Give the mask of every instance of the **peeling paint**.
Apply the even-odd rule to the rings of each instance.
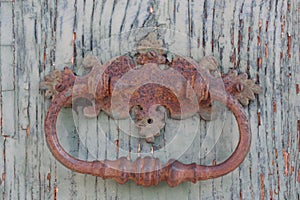
[[[268,58],[268,52],[269,54],[268,49],[268,43],[265,43],[265,58]]]
[[[260,195],[261,199],[265,199],[265,191],[263,190],[265,190],[264,175],[265,174],[260,174]]]
[[[290,34],[288,34],[288,39],[287,48],[287,52],[288,58],[291,58],[291,48],[292,38]]]
[[[258,57],[260,58],[257,58],[257,64],[258,68],[261,68],[262,66],[262,57]]]
[[[277,107],[276,100],[273,100],[273,112],[277,112]]]
[[[289,172],[289,153],[284,149],[282,149],[282,151],[284,159],[284,172],[285,176],[287,176]]]
[[[26,130],[26,134],[28,138],[30,135],[30,124],[28,124]]]
[[[259,112],[257,112],[257,117],[258,121],[257,119],[258,122],[258,126],[262,125],[261,124],[261,113]]]
[[[51,189],[51,173],[49,173],[47,174],[48,186],[48,191],[52,190]]]
[[[54,194],[54,200],[57,200],[58,187],[56,185],[54,188],[54,192],[53,190]]]
[[[270,200],[273,200],[273,191],[271,187],[269,192],[270,194]]]
[[[265,199],[295,199],[299,198],[300,171],[299,167],[300,137],[300,119],[294,117],[295,102],[300,93],[300,84],[297,78],[299,62],[298,55],[299,49],[296,44],[297,35],[300,31],[296,28],[299,18],[300,3],[293,1],[264,1],[251,3],[251,15],[245,17],[244,12],[247,2],[238,0],[225,2],[195,1],[180,2],[177,7],[176,1],[155,1],[153,15],[149,15],[149,7],[146,2],[142,1],[141,6],[133,1],[103,1],[96,2],[76,1],[77,10],[75,4],[73,0],[65,2],[35,1],[31,3],[13,1],[16,9],[14,37],[18,48],[14,52],[16,56],[16,83],[16,92],[23,87],[23,75],[28,75],[31,86],[33,86],[45,72],[62,68],[64,64],[69,63],[72,54],[77,51],[76,60],[92,49],[94,54],[98,52],[97,46],[101,40],[110,37],[108,33],[119,34],[119,30],[124,32],[137,28],[149,26],[144,21],[143,16],[150,16],[158,25],[162,24],[184,34],[190,33],[186,24],[187,16],[177,13],[178,9],[186,13],[185,6],[190,2],[190,22],[193,27],[191,42],[191,50],[193,57],[202,46],[207,54],[213,54],[220,57],[222,65],[221,69],[225,72],[231,68],[244,71],[243,65],[237,65],[237,59],[243,64],[249,61],[250,65],[248,70],[250,77],[257,73],[267,92],[264,97],[258,100],[261,110],[257,116],[260,127],[256,129],[257,123],[252,120],[253,141],[253,145],[250,162],[253,167],[250,176],[243,167],[234,173],[221,179],[215,179],[211,183],[179,188],[180,193],[186,189],[189,193],[188,199],[214,199],[220,194],[224,195],[223,199],[240,199],[246,198],[259,199],[263,194]],[[28,136],[28,123],[24,123],[24,135],[16,134],[14,138],[4,136],[8,133],[3,131],[4,139],[8,141],[4,147],[1,138],[0,157],[0,196],[9,199],[39,199],[39,194],[42,198],[61,199],[83,198],[90,199],[100,199],[137,198],[136,194],[152,195],[152,197],[174,199],[182,197],[173,190],[169,191],[163,187],[147,190],[132,187],[132,183],[121,187],[99,179],[93,179],[89,176],[76,176],[75,183],[78,188],[78,197],[66,190],[70,184],[68,171],[64,171],[59,166],[59,173],[48,173],[48,169],[56,165],[48,151],[41,133],[36,127],[41,127],[43,117],[40,112],[47,103],[34,91],[35,87],[29,87],[30,108],[29,113],[37,107],[37,117],[30,116],[32,133]],[[224,46],[220,46],[215,42],[212,52],[209,41],[218,41],[218,37],[224,37]],[[37,13],[22,13],[25,3],[27,7],[34,6]],[[26,149],[28,156],[26,161],[19,159],[20,149]],[[109,155],[109,151],[114,152],[114,148],[108,149],[101,147],[100,156]],[[256,107],[254,103],[247,112],[256,119]],[[277,104],[276,108],[277,114],[273,113],[273,103],[271,95],[276,95]],[[148,148],[139,144],[138,157]],[[274,64],[278,67],[276,55],[280,56],[280,66],[289,68],[275,68]],[[238,52],[238,37],[243,35],[243,41]],[[38,183],[37,172],[41,172],[43,182]],[[74,30],[77,34],[76,40],[70,44]],[[19,116],[15,119],[17,126],[23,120]],[[3,172],[3,164],[4,160],[8,169],[7,173]],[[287,96],[282,96],[277,86],[283,87],[281,91]],[[16,111],[23,111],[18,106],[19,99],[16,104]],[[287,169],[284,157],[289,159]],[[3,154],[3,148],[7,148],[5,158]],[[105,47],[100,52],[107,55]],[[57,23],[57,30],[53,31],[53,26]],[[284,76],[287,70],[291,77]],[[3,1],[2,5],[10,3],[10,1]],[[36,30],[32,31],[36,19]],[[40,162],[40,166],[36,168],[36,161]],[[22,174],[25,164],[27,172]],[[241,26],[239,22],[240,18],[244,19]],[[229,191],[227,184],[233,184]],[[51,187],[47,190],[48,180]],[[238,180],[242,180],[243,184],[238,184]],[[114,16],[109,12],[114,9]],[[265,60],[267,47],[269,51]],[[121,5],[115,8],[112,4]],[[120,27],[116,22],[121,20]],[[262,191],[261,182],[265,185]],[[247,32],[250,24],[251,32]],[[193,47],[193,37],[196,42]],[[208,159],[209,165],[213,159]],[[165,45],[171,44],[166,40]],[[107,53],[114,55],[114,51]],[[285,148],[285,155],[281,154]],[[37,39],[35,44],[34,33]],[[54,175],[59,177],[58,182]],[[177,43],[177,39],[171,42]],[[118,49],[116,45],[112,47]]]
[[[297,133],[298,137],[298,152],[300,152],[300,120],[298,120],[297,123],[297,128],[298,126],[297,130],[298,134]]]

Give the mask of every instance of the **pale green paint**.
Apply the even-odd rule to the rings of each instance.
[[[296,93],[296,84],[300,84],[299,37],[299,4],[297,0],[261,1],[222,0],[208,1],[124,1],[93,1],[70,0],[46,1],[25,0],[12,2],[8,1],[0,1],[0,53],[1,101],[2,137],[0,136],[0,179],[0,199],[53,199],[57,187],[57,199],[237,199],[260,199],[262,194],[267,199],[299,199],[300,183],[296,181],[299,176],[299,132],[297,135],[297,122],[300,118],[299,97]],[[175,188],[169,188],[165,182],[156,187],[144,188],[129,182],[122,186],[112,181],[72,172],[56,161],[47,148],[43,130],[43,122],[49,103],[39,91],[38,84],[54,68],[61,69],[66,65],[70,65],[75,43],[77,53],[76,62],[81,63],[82,55],[94,54],[103,63],[116,56],[134,49],[137,42],[153,28],[142,28],[157,26],[167,29],[159,32],[170,50],[175,53],[193,57],[198,62],[203,55],[214,55],[221,61],[220,72],[226,72],[235,66],[241,72],[246,72],[255,79],[259,74],[259,83],[265,91],[245,109],[248,115],[252,132],[252,143],[249,155],[239,168],[222,178],[195,183],[184,183]],[[61,121],[66,125],[58,125],[60,140],[63,145],[71,154],[80,158],[92,160],[95,155],[100,159],[114,159],[121,156],[128,156],[129,141],[133,152],[137,150],[138,140],[117,130],[117,125],[134,132],[134,125],[127,120],[115,122],[102,113],[98,118],[81,122],[77,134],[70,108],[61,112]],[[238,137],[236,123],[230,113],[226,112],[223,131],[218,141],[219,132],[213,131],[223,127],[223,118],[209,124],[195,117],[181,122],[185,131],[175,137],[184,136],[175,147],[153,154],[165,162],[179,152],[185,152],[178,160],[186,163],[195,162],[210,165],[215,158],[219,163],[229,156],[237,143]],[[176,131],[177,121],[168,120],[165,133],[158,140],[170,141]],[[121,146],[125,151],[116,152],[115,148],[110,146],[118,138]],[[203,158],[203,151],[199,152],[202,147],[213,148],[211,152]],[[291,58],[288,57],[288,35],[291,35]],[[149,155],[150,147],[144,144],[142,152]],[[288,153],[288,165],[285,164],[284,152]],[[259,58],[263,58],[261,67],[256,66]],[[76,72],[81,70],[79,64],[73,67]],[[154,14],[150,15],[149,6],[153,6]],[[73,32],[76,32],[76,41],[72,42]],[[261,118],[261,126],[257,121],[259,111]],[[234,51],[236,60],[240,65],[234,66]],[[90,52],[91,39],[94,51]],[[274,100],[278,111],[274,112]],[[131,154],[131,158],[135,159],[137,155]],[[261,46],[257,46],[259,36]],[[281,34],[281,26],[284,22],[283,31]],[[91,152],[87,152],[86,143]],[[269,57],[264,57],[267,50]],[[44,61],[44,50],[47,56]],[[198,133],[193,136],[194,129]],[[283,58],[279,59],[282,51]],[[96,133],[96,129],[103,131]],[[238,42],[241,35],[242,41]]]

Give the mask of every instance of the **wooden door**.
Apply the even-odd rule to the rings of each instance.
[[[202,1],[190,0],[142,1],[130,0],[98,1],[74,0],[36,1],[32,0],[12,1],[0,0],[0,81],[1,85],[0,112],[1,121],[0,152],[0,199],[247,199],[300,199],[300,111],[299,102],[300,67],[299,45],[300,35],[299,0],[258,1],[228,0]],[[190,57],[198,61],[205,55],[214,55],[220,62],[219,72],[226,73],[231,69],[246,73],[260,84],[264,91],[245,109],[251,126],[252,140],[250,152],[240,167],[231,173],[220,178],[194,183],[184,183],[172,189],[165,182],[156,187],[144,188],[131,182],[121,185],[112,180],[107,180],[70,171],[55,160],[46,145],[43,127],[44,119],[50,102],[39,89],[39,84],[49,72],[68,66],[79,74],[83,72],[81,66],[83,58],[94,54],[103,64],[113,58],[136,48],[136,44],[151,32],[155,32],[169,50],[177,54]],[[58,126],[60,141],[67,151],[78,158],[89,160],[96,158],[103,159],[115,159],[122,156],[135,159],[139,150],[146,155],[154,155],[164,162],[176,155],[178,160],[185,163],[195,162],[209,165],[223,161],[233,152],[238,140],[238,135],[236,123],[230,112],[213,122],[205,122],[196,116],[179,123],[183,125],[180,134],[176,133],[178,121],[168,120],[165,130],[157,140],[162,144],[178,137],[175,144],[169,148],[150,145],[124,132],[134,132],[134,124],[128,120],[115,121],[102,112],[97,118],[89,120],[74,116],[70,109],[65,109],[61,112]]]

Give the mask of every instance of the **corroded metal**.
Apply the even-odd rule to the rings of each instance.
[[[46,77],[45,82],[41,83],[41,89],[47,89],[46,96],[52,96],[52,102],[48,110],[44,128],[48,145],[55,158],[68,168],[81,173],[90,174],[104,178],[111,178],[122,184],[129,180],[133,180],[139,185],[147,186],[156,185],[163,180],[173,187],[185,181],[195,182],[201,180],[219,177],[230,172],[240,165],[249,151],[251,140],[249,124],[241,104],[246,105],[254,98],[254,94],[261,92],[261,88],[257,85],[244,74],[238,75],[234,71],[220,77],[216,71],[218,63],[214,57],[205,57],[198,63],[188,58],[173,56],[173,60],[168,60],[163,50],[144,49],[132,57],[127,55],[121,56],[104,65],[97,63],[95,59],[91,62],[85,62],[88,69],[92,63],[93,69],[86,75],[81,77],[75,76],[71,70],[66,67],[63,72],[55,71]],[[118,119],[129,117],[130,109],[134,112],[140,132],[148,142],[154,142],[154,138],[165,125],[164,119],[167,112],[170,118],[183,119],[198,114],[207,120],[213,112],[212,107],[212,102],[219,101],[232,111],[237,121],[240,135],[239,143],[232,155],[225,162],[212,166],[205,166],[194,163],[190,164],[184,164],[174,159],[163,165],[158,158],[146,157],[131,161],[123,157],[113,161],[107,160],[90,162],[77,159],[68,154],[59,143],[56,133],[56,122],[58,114],[62,107],[70,105],[80,99],[84,99],[88,102],[95,103],[86,103],[83,112],[88,117],[95,117],[102,110],[113,118]]]

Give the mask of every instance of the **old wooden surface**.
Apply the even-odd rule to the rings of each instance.
[[[300,115],[299,98],[300,70],[299,49],[300,3],[296,0],[260,1],[226,0],[204,1],[144,1],[121,0],[109,1],[62,0],[51,1],[42,0],[7,1],[0,0],[0,50],[1,116],[0,157],[0,199],[244,199],[300,199]],[[246,110],[251,124],[252,136],[252,144],[249,155],[239,168],[224,177],[195,184],[189,183],[182,184],[175,188],[169,188],[164,182],[157,187],[145,188],[136,186],[131,181],[122,186],[112,181],[75,173],[65,168],[53,158],[46,145],[43,130],[43,122],[49,102],[39,90],[39,83],[45,75],[54,69],[61,69],[67,64],[80,73],[80,63],[83,57],[94,53],[102,63],[133,49],[138,41],[154,28],[159,26],[159,35],[171,51],[199,60],[204,55],[215,55],[221,62],[220,72],[227,72],[231,68],[247,73],[259,82],[264,91]],[[168,142],[175,138],[173,146],[163,147],[153,153],[164,162],[175,156],[184,163],[196,162],[206,164],[220,162],[228,157],[235,147],[238,135],[235,122],[231,114],[226,112],[226,116],[220,117],[216,122],[206,123],[196,117],[184,121],[178,135],[176,121],[169,120],[162,140]],[[133,124],[125,120],[116,122],[102,113],[97,119],[87,120],[83,118],[76,131],[78,117],[73,117],[71,110],[67,109],[61,112],[61,122],[58,126],[61,142],[71,154],[82,159],[106,158],[114,159],[123,155],[135,160],[139,149],[138,140],[123,133],[134,131]],[[151,147],[144,144],[140,152],[151,156]],[[119,149],[114,146],[119,142]]]

